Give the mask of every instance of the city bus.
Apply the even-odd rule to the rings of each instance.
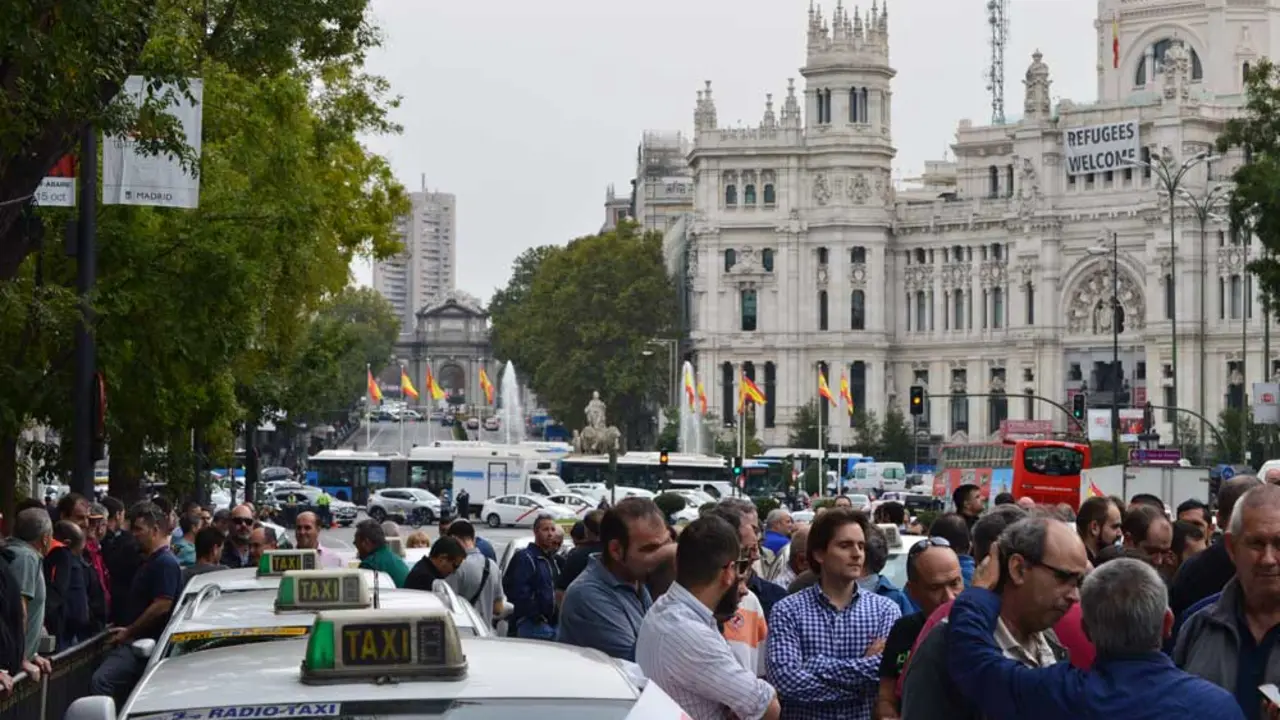
[[[1090,447],[1086,444],[1048,440],[1013,440],[1002,443],[987,443],[943,446],[940,451],[938,469],[934,477],[933,493],[935,498],[949,500],[953,491],[963,484],[974,484],[980,488],[983,498],[988,501],[1003,492],[1012,493],[1015,498],[1027,497],[1041,504],[1067,503],[1074,509],[1078,509],[1080,498],[1081,471],[1090,467]]]
[[[658,493],[662,488],[662,480],[669,476],[671,480],[698,481],[705,483],[732,482],[732,477],[728,462],[723,457],[684,453],[668,453],[668,463],[665,475],[661,466],[659,452],[628,452],[617,457],[617,485],[639,488]],[[609,459],[607,455],[567,455],[560,458],[560,475],[566,484],[585,483],[607,483],[609,478]]]

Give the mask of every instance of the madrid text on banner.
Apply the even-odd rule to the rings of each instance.
[[[103,204],[138,205],[193,209],[199,206],[199,178],[193,168],[184,168],[179,158],[168,155],[146,155],[139,152],[135,140],[123,137],[104,137],[102,158]],[[202,142],[202,115],[203,85],[201,79],[190,79],[188,87],[190,98],[175,86],[165,85],[154,92],[155,97],[171,96],[168,112],[177,119],[183,131],[184,141],[194,152],[195,162],[200,158]],[[148,89],[145,78],[131,75],[122,89],[137,105],[146,101]]]

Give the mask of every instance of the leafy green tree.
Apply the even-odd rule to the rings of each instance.
[[[816,401],[811,400],[798,408],[790,426],[788,441],[788,446],[798,448],[817,449],[821,447],[818,424],[819,416]]]
[[[900,408],[892,405],[886,414],[881,430],[880,447],[880,452],[884,460],[901,462],[909,467],[916,464],[915,454],[916,448],[916,443],[910,422]]]
[[[530,294],[538,270],[547,258],[564,249],[558,246],[544,245],[526,249],[513,261],[511,277],[506,286],[496,291],[489,304],[488,310],[491,322],[490,343],[495,357],[510,361],[520,368],[537,366],[537,359],[523,354],[530,345],[523,338],[524,327],[518,323],[518,319],[523,303]]]
[[[1280,292],[1280,263],[1276,259],[1280,246],[1280,137],[1276,132],[1276,118],[1280,116],[1280,69],[1269,59],[1261,58],[1249,71],[1245,79],[1245,104],[1243,114],[1228,121],[1226,128],[1217,141],[1218,149],[1223,152],[1237,148],[1242,149],[1248,161],[1239,165],[1232,174],[1234,188],[1230,198],[1230,217],[1236,227],[1249,226],[1261,242],[1265,250],[1260,258],[1250,263],[1249,269],[1255,274],[1263,300],[1275,313]]]
[[[879,459],[881,454],[881,448],[882,426],[875,412],[871,411],[857,410],[855,414],[855,443],[851,450]]]
[[[738,428],[734,427],[726,427],[715,437],[714,446],[714,453],[731,459],[740,453]],[[746,457],[756,457],[762,455],[764,451],[764,447],[757,436],[756,413],[754,409],[748,409],[745,416],[744,424]],[[704,421],[707,427],[716,428],[722,427],[717,417],[709,412]]]
[[[516,305],[500,300],[498,313],[491,317],[493,331],[503,349],[499,356],[514,361],[553,416],[571,428],[584,425],[584,408],[595,390],[608,405],[609,421],[621,429],[626,447],[636,447],[651,427],[654,399],[664,397],[669,372],[662,352],[644,355],[654,339],[671,336],[675,318],[675,290],[664,263],[660,233],[643,234],[635,223],[622,223],[614,230],[573,240],[565,248],[547,252],[532,272],[532,281]]]
[[[281,2],[277,0],[175,0],[166,4],[145,0],[0,0],[0,125],[0,282],[18,277],[24,260],[39,247],[38,239],[23,229],[23,204],[8,201],[30,196],[56,161],[75,147],[79,132],[89,124],[112,135],[132,133],[152,152],[169,152],[191,160],[176,123],[162,111],[167,98],[156,98],[137,108],[117,99],[120,90],[129,75],[141,75],[160,81],[185,83],[188,76],[203,75],[210,62],[247,77],[275,77],[303,68],[325,71],[358,61],[381,40],[367,21],[368,0],[337,2]],[[347,95],[352,104],[369,100]]]
[[[679,448],[679,442],[681,431],[681,424],[678,410],[673,407],[663,408],[663,414],[667,422],[655,441],[656,449],[660,451],[676,452]]]

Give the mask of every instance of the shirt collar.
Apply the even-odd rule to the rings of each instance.
[[[856,606],[862,594],[862,590],[855,581],[854,591],[849,604],[843,609],[837,607],[826,594],[821,586],[820,582],[816,582],[811,588],[815,602],[821,606],[824,606],[834,612],[839,613],[849,610]]]
[[[992,637],[1007,657],[1033,667],[1048,667],[1056,662],[1056,658],[1043,632],[1032,633],[1029,637],[1027,645],[1020,644],[1013,635],[1002,618],[999,618]]]
[[[671,585],[664,597],[669,597],[671,602],[675,602],[692,610],[703,623],[712,628],[716,628],[716,621],[713,612],[687,589],[677,582]]]

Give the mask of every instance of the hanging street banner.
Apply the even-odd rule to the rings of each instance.
[[[1254,424],[1273,426],[1280,425],[1280,384],[1268,382],[1266,383],[1253,383],[1252,387],[1253,395],[1252,411]]]
[[[1121,122],[1067,129],[1063,131],[1064,155],[1068,175],[1075,176],[1128,169],[1134,167],[1131,163],[1139,159],[1140,142],[1138,119]]]
[[[112,204],[195,209],[199,205],[199,180],[192,170],[184,169],[179,159],[168,155],[145,155],[139,152],[134,139],[122,137],[104,137],[102,162],[103,204]],[[172,91],[172,102],[167,112],[176,118],[182,127],[185,143],[192,148],[198,161],[201,153],[203,84],[201,79],[190,79],[189,90],[194,102],[173,85],[164,85],[152,96],[162,96]],[[142,76],[130,76],[121,90],[137,105],[143,104],[148,97],[147,81]]]
[[[42,181],[34,195],[34,203],[40,207],[76,207],[76,160],[75,156],[68,154],[59,159],[46,177]]]

